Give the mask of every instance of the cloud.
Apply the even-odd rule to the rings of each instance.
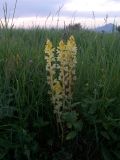
[[[115,2],[120,3],[120,1],[118,0],[107,0],[108,2],[111,1]]]
[[[84,18],[93,18],[93,11],[79,11],[73,12],[69,11],[64,11],[62,14],[65,16],[70,17],[74,17],[81,18],[79,17]],[[107,14],[108,18],[111,17],[111,18],[120,17],[120,11],[107,11],[109,12],[105,11],[103,12],[97,11],[95,11],[94,14],[95,18],[105,18]]]
[[[16,11],[16,16],[21,17],[38,16],[48,16],[50,12],[53,13],[57,12],[58,8],[65,4],[68,0],[45,0],[47,1],[43,0],[18,0]],[[11,15],[12,13],[14,8],[15,2],[15,0],[7,0],[6,3],[7,3],[8,9],[10,13]],[[0,16],[4,14],[1,14],[2,12],[2,8],[1,6],[0,11]],[[0,4],[4,4],[5,2],[5,0],[0,0],[3,2]]]
[[[118,9],[120,8],[120,1],[118,0],[103,0],[99,1],[93,0],[89,1],[89,0],[49,0],[17,0],[18,3],[17,4],[16,12],[15,17],[36,17],[47,17],[51,12],[51,16],[55,16],[55,15],[59,8],[60,7],[63,5],[63,7],[60,12],[60,16],[72,17],[76,17],[81,18],[79,17],[91,18],[93,17],[92,12],[93,11],[95,11],[95,17],[98,18],[103,18],[107,15],[110,17],[116,17],[120,16],[120,13]],[[2,8],[5,2],[7,3],[8,11],[8,15],[10,15],[12,16],[14,8],[15,2],[16,0],[0,0],[1,4],[0,9],[0,17],[3,17],[3,10]]]

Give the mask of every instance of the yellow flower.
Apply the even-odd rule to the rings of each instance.
[[[60,94],[62,91],[62,87],[59,81],[55,81],[57,82],[53,85],[53,88],[52,88],[55,93]]]
[[[52,45],[52,42],[48,39],[45,46],[45,53],[50,54],[54,51],[54,49]]]
[[[47,38],[46,47],[45,48],[49,50],[52,49],[52,44],[50,40],[48,39]]]
[[[75,53],[77,52],[76,42],[75,41],[74,36],[70,36],[69,40],[67,42],[67,46],[66,47],[68,51],[71,51]]]
[[[62,39],[59,44],[58,49],[61,51],[65,50],[66,46],[63,41]]]
[[[69,41],[71,45],[76,45],[75,40],[73,35],[71,36],[70,37],[68,41]]]

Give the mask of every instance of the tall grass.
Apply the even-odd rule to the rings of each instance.
[[[120,35],[114,33],[110,34],[104,33],[96,33],[84,30],[77,31],[69,31],[67,36],[73,34],[76,40],[78,50],[77,53],[77,65],[76,74],[77,78],[74,90],[73,102],[77,104],[75,108],[79,115],[79,120],[82,121],[81,131],[75,138],[68,141],[66,139],[62,145],[61,143],[53,111],[53,107],[48,96],[48,87],[46,77],[44,54],[44,50],[46,39],[48,38],[53,42],[54,46],[57,46],[58,42],[62,39],[64,30],[46,29],[41,29],[37,28],[28,30],[22,29],[14,29],[10,30],[0,29],[0,160],[19,160],[24,159],[31,160],[35,159],[37,160],[41,159],[44,160],[51,159],[55,160],[62,159],[70,160],[74,159],[85,160],[110,160],[114,159],[115,160],[120,159],[120,100],[120,47],[119,43],[120,39]]]

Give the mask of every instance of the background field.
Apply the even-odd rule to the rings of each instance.
[[[79,30],[62,30],[48,29],[50,30],[36,28],[27,30],[21,29],[0,29],[0,160],[49,160],[96,160],[120,160],[120,35],[117,33],[97,33],[88,31],[83,29]],[[79,115],[79,119],[81,123],[81,130],[75,138],[68,140],[64,139],[64,142],[61,144],[59,133],[57,131],[57,125],[51,102],[47,93],[48,91],[48,86],[46,80],[46,76],[44,54],[44,48],[46,40],[48,37],[56,47],[61,39],[66,40],[72,33],[75,38],[78,50],[77,55],[77,62],[78,60],[76,71],[77,78],[74,89],[73,103],[79,102],[75,109]]]

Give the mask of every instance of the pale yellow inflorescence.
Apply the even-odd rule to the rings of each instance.
[[[59,80],[61,81],[63,88],[63,93],[62,91],[63,99],[63,109],[68,109],[69,111],[69,108],[68,108],[70,104],[72,99],[73,89],[74,82],[76,78],[75,69],[76,64],[77,62],[76,57],[77,49],[74,37],[72,35],[68,40],[66,46],[63,41],[60,41],[57,52],[58,54],[58,60],[60,64],[60,69]]]
[[[50,40],[47,40],[45,48],[46,69],[47,73],[47,79],[49,86],[50,84],[50,89],[49,93],[51,94],[51,98],[52,102],[54,105],[54,112],[56,113],[60,113],[61,111],[68,110],[70,106],[72,98],[74,81],[76,80],[76,76],[75,71],[77,61],[76,58],[77,49],[74,37],[72,36],[71,35],[67,42],[67,44],[66,44],[61,40],[57,48],[56,55],[57,55],[55,59],[55,49],[54,49]],[[57,78],[56,76],[56,71],[59,73]]]
[[[54,68],[52,64],[55,60],[54,53],[54,49],[50,40],[47,40],[45,47],[45,53],[46,67],[46,71],[48,72],[47,81],[48,79],[48,83],[52,88],[53,84],[53,77],[55,73]]]
[[[51,97],[51,100],[54,105],[54,110],[55,108],[56,112],[59,112],[60,108],[62,104],[61,105],[61,100],[59,100],[63,97],[61,97],[62,87],[60,83],[56,78],[56,65],[55,52],[54,54],[55,49],[54,49],[51,41],[49,40],[47,40],[45,47],[45,55],[46,65],[47,77],[47,81],[50,87],[49,93]]]

